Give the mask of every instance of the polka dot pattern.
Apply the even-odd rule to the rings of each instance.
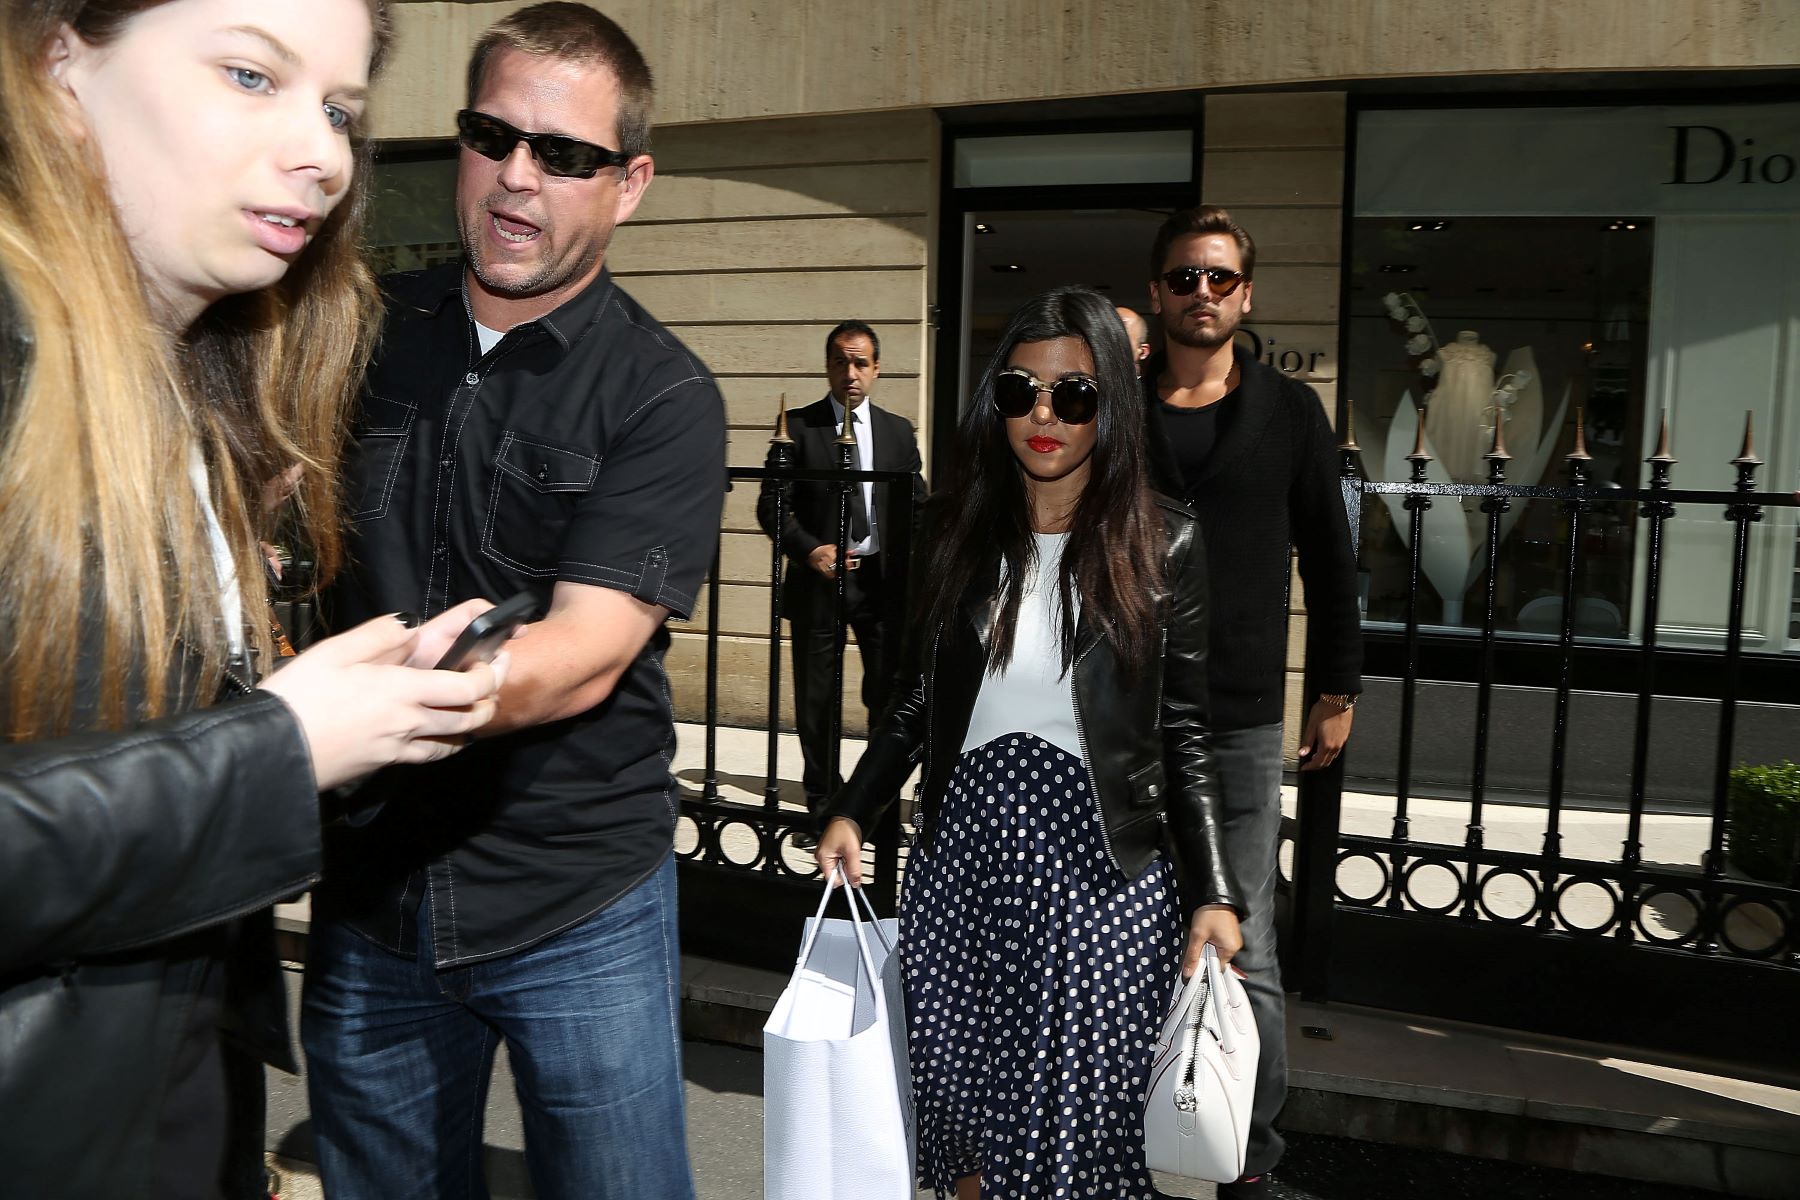
[[[1033,736],[1014,732],[963,753],[944,798],[931,848],[911,855],[901,903],[901,943],[922,1183],[945,1200],[958,1177],[980,1172],[983,1197],[1151,1199],[1152,1184],[1143,1162],[1141,1114],[1156,1030],[1177,978],[1181,931],[1171,870],[1161,857],[1130,881],[1108,859],[1086,768],[1080,759]]]

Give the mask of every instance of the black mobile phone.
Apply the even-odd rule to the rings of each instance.
[[[538,602],[531,592],[522,592],[473,618],[436,665],[437,670],[460,670],[475,662],[487,662],[493,659],[518,627],[535,619],[538,614]]]

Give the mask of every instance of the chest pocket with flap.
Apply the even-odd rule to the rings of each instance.
[[[534,577],[554,577],[561,559],[564,533],[581,499],[591,491],[598,475],[600,459],[588,452],[506,430],[497,448],[481,543],[483,554]]]

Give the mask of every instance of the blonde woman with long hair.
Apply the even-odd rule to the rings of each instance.
[[[503,663],[459,672],[424,671],[483,602],[463,606],[416,630],[384,617],[324,642],[258,682],[272,656],[259,537],[267,534],[264,487],[299,470],[294,515],[326,576],[340,557],[335,457],[375,319],[373,288],[356,247],[367,185],[356,132],[389,32],[382,0],[0,0],[0,493],[0,1162],[8,1195],[108,1197],[125,1185],[158,1196],[253,1195],[261,1159],[258,1130],[234,1131],[227,1117],[261,1107],[231,1098],[233,1079],[260,1090],[260,1059],[292,1066],[268,906],[311,885],[320,870],[321,793],[394,762],[422,762],[450,753],[491,717]]]

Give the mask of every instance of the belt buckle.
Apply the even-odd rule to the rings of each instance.
[[[853,571],[859,569],[861,562],[861,557],[850,553],[847,558],[847,569]]]

